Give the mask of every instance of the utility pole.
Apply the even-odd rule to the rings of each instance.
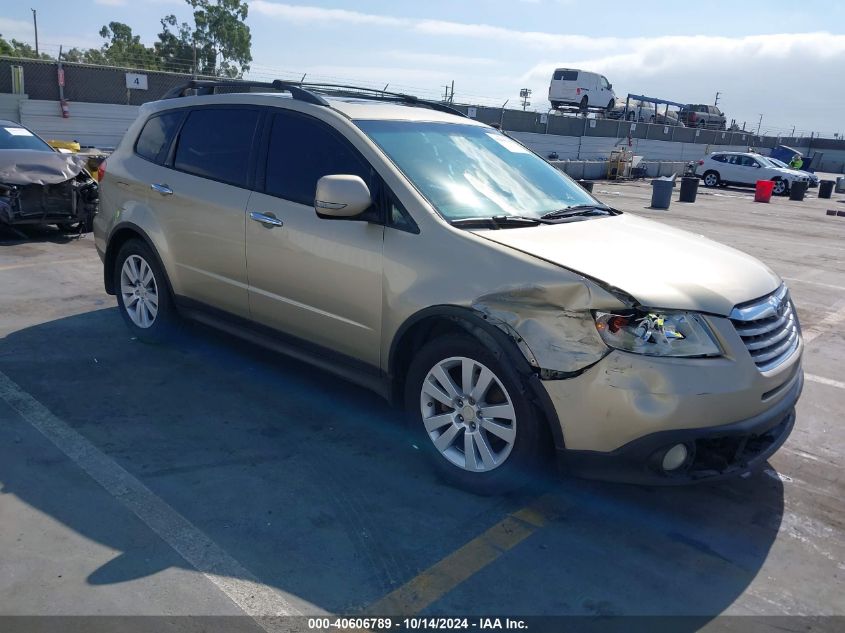
[[[759,136],[761,124],[762,122],[763,114],[760,114],[757,128],[756,135]]]
[[[451,87],[449,99],[449,103],[451,104],[453,103],[454,95],[454,80],[452,80],[451,85]]]
[[[529,99],[533,90],[526,88],[520,89],[519,95],[522,100],[522,105],[524,112],[530,103]]]
[[[718,104],[721,93],[717,91],[714,102],[714,106],[717,106]]]
[[[792,129],[791,135],[789,135],[793,138],[794,138],[795,130],[795,124]]]
[[[34,30],[35,38],[35,48],[36,56],[40,58],[38,38],[37,17],[37,12],[35,9],[31,9],[33,17]]]
[[[445,103],[449,102],[450,98],[450,89],[449,85],[444,85],[444,91],[443,102]]]

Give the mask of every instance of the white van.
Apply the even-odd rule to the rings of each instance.
[[[597,73],[575,69],[558,68],[554,71],[549,88],[549,99],[553,108],[557,109],[565,105],[575,105],[584,110],[589,107],[611,109],[615,106],[615,96],[612,86],[604,76]]]

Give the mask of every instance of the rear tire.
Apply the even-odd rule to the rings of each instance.
[[[169,284],[165,274],[152,250],[142,240],[132,239],[122,245],[115,261],[114,277],[115,289],[120,313],[133,335],[143,342],[152,343],[160,343],[169,340],[178,329],[179,320],[171,294]]]
[[[709,171],[705,172],[702,179],[705,186],[710,188],[715,187],[719,185],[721,181],[718,172],[711,170],[707,170]]]
[[[542,418],[530,402],[528,388],[510,364],[500,361],[505,355],[495,355],[483,344],[469,335],[451,334],[432,340],[414,355],[405,384],[405,403],[411,428],[438,474],[449,483],[477,494],[487,495],[507,493],[523,485],[538,471],[548,435],[544,431]]]
[[[579,104],[579,106],[580,110],[585,111],[587,110],[588,106],[588,96],[583,96]]]

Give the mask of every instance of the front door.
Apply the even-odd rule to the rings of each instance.
[[[258,167],[265,183],[248,200],[246,234],[250,308],[253,319],[265,325],[375,366],[379,366],[382,307],[383,225],[361,221],[319,219],[313,205],[317,180],[324,175],[349,174],[361,176],[375,193],[377,178],[364,158],[336,131],[324,122],[293,111],[278,111],[272,119],[265,166]],[[274,217],[276,225],[252,219],[253,213]]]

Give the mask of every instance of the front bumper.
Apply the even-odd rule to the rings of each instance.
[[[786,440],[794,427],[795,417],[795,405],[803,388],[803,371],[799,369],[788,390],[772,408],[749,418],[729,424],[690,429],[679,429],[656,432],[636,439],[615,450],[608,452],[558,449],[559,460],[563,470],[578,476],[594,479],[651,485],[675,485],[724,479],[750,472],[764,463]],[[670,472],[663,471],[661,464],[663,455],[668,448],[681,443],[687,446],[690,455],[682,467]]]

